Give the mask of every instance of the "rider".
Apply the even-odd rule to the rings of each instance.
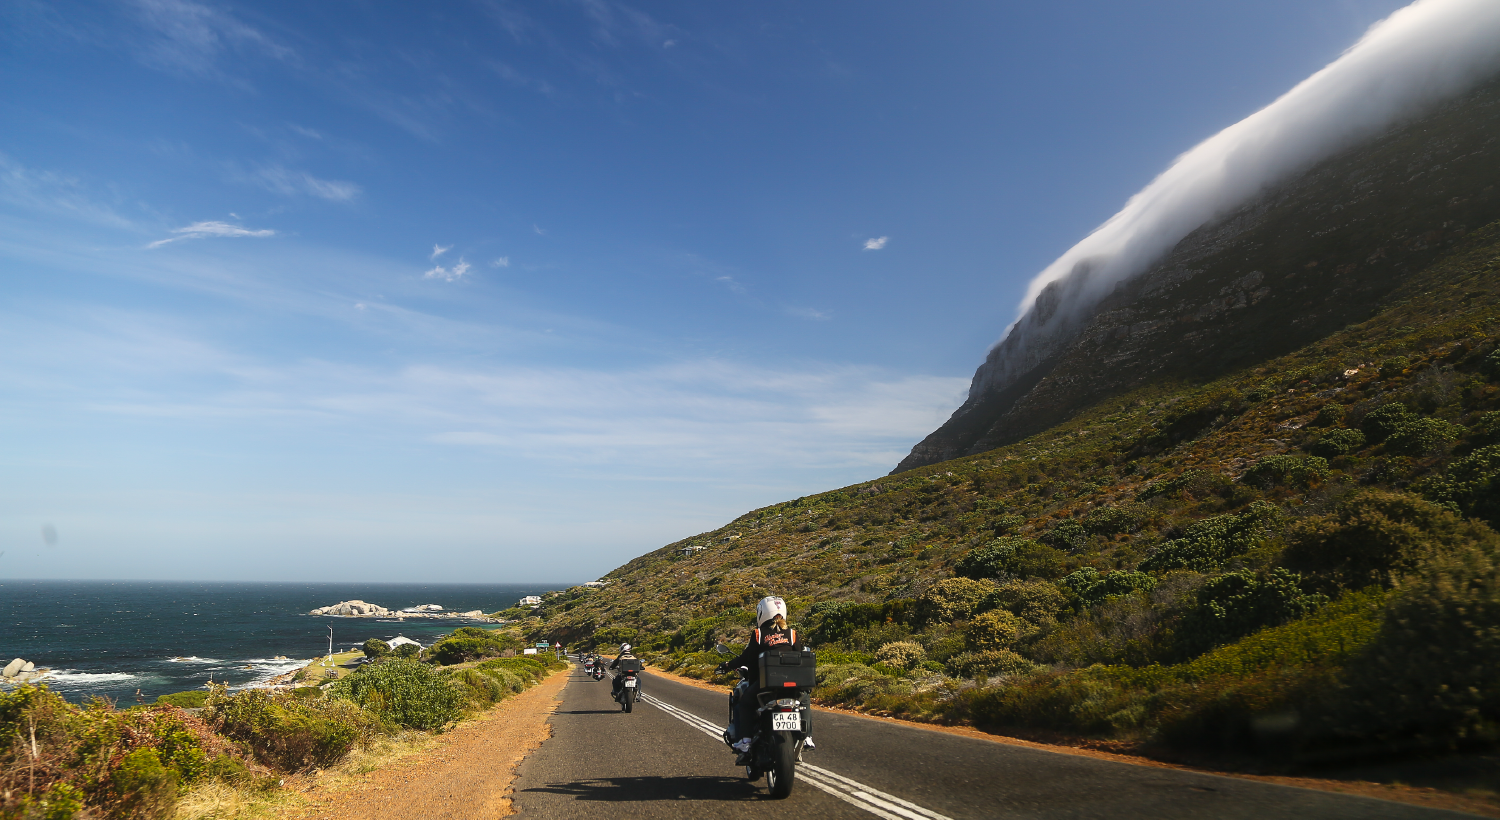
[[[768,595],[757,603],[757,622],[760,626],[752,632],[746,647],[737,658],[720,664],[716,671],[720,674],[741,667],[756,669],[761,652],[771,649],[783,649],[800,650],[804,647],[797,640],[796,630],[788,627],[786,620],[787,609],[783,598]],[[757,684],[753,670],[751,676],[744,679],[736,686],[732,721],[725,734],[735,750],[743,755],[749,751],[754,732]],[[808,735],[803,747],[809,750],[815,749],[808,726],[805,730]]]
[[[621,660],[628,659],[639,659],[631,652],[632,646],[628,643],[622,643],[619,650],[619,653],[609,666],[610,671],[616,670],[619,666]],[[619,674],[614,676],[612,684],[612,695],[617,699],[623,687],[623,675]]]

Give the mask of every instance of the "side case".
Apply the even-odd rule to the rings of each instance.
[[[785,650],[769,650],[761,654],[759,664],[759,685],[761,689],[805,688],[810,689],[815,686],[815,654],[805,649],[801,651]]]

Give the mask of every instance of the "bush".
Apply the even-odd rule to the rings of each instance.
[[[1067,597],[1052,582],[1037,580],[1021,580],[1004,583],[984,597],[976,609],[981,612],[996,609],[1006,610],[1036,625],[1043,625],[1054,621],[1057,615],[1067,604]]]
[[[1041,536],[1041,540],[1048,545],[1070,551],[1076,551],[1082,549],[1088,543],[1089,531],[1084,524],[1070,519],[1061,522],[1051,528]]]
[[[951,657],[944,666],[950,676],[957,678],[986,678],[999,674],[1024,674],[1033,670],[1035,665],[1017,653],[1004,649],[967,652]]]
[[[1436,560],[1391,600],[1378,639],[1347,668],[1348,688],[1336,693],[1324,724],[1324,742],[1354,742],[1391,749],[1441,751],[1492,746],[1500,741],[1500,686],[1495,685],[1496,658],[1500,658],[1500,560],[1493,544],[1474,544]]]
[[[1100,575],[1094,568],[1088,567],[1074,572],[1063,579],[1062,583],[1073,591],[1085,607],[1092,606],[1110,597],[1133,594],[1137,592],[1148,592],[1156,586],[1156,580],[1145,573],[1137,571],[1115,571]]]
[[[154,818],[167,816],[177,801],[178,783],[175,773],[163,765],[155,749],[149,748],[138,748],[124,754],[110,777],[118,800],[114,813],[126,817]]]
[[[1145,523],[1148,517],[1147,509],[1134,505],[1124,505],[1122,506],[1105,506],[1096,508],[1087,513],[1082,520],[1082,526],[1087,532],[1098,535],[1111,536],[1116,534],[1136,531]]]
[[[1328,403],[1321,407],[1311,424],[1313,426],[1325,427],[1334,426],[1342,422],[1347,410],[1344,405],[1336,403]]]
[[[1189,526],[1182,537],[1166,542],[1139,565],[1141,571],[1156,572],[1172,569],[1189,569],[1200,572],[1214,571],[1229,559],[1243,554],[1267,540],[1281,520],[1281,512],[1275,505],[1256,500],[1242,513],[1216,516],[1201,520]]]
[[[985,651],[1009,649],[1030,631],[1026,622],[1008,611],[1001,609],[997,609],[977,616],[968,623],[964,629],[965,648],[970,651]]]
[[[1330,458],[1346,455],[1363,447],[1365,443],[1365,436],[1361,431],[1347,428],[1338,428],[1326,432],[1315,442],[1308,449],[1313,455],[1325,458]]]
[[[379,722],[375,716],[344,700],[300,698],[287,694],[249,688],[228,696],[220,688],[211,695],[204,714],[212,726],[224,736],[243,742],[259,761],[280,770],[293,772],[328,766],[342,758],[356,745],[365,742],[379,730]],[[344,680],[360,677],[360,672]]]
[[[471,627],[462,627],[438,641],[428,649],[428,657],[443,665],[451,665],[474,660],[499,656],[507,650],[517,650],[523,648],[520,639],[511,634]]]
[[[924,662],[926,657],[925,649],[919,644],[910,641],[888,643],[882,646],[876,651],[875,656],[876,661],[899,670],[908,670]]]
[[[955,574],[974,579],[986,579],[1010,576],[1052,579],[1062,576],[1066,565],[1066,554],[1030,539],[1016,537],[1000,537],[971,552],[955,565]]]
[[[1478,447],[1493,444],[1500,444],[1500,410],[1483,413],[1470,427],[1466,437],[1469,444]]]
[[[431,667],[416,661],[396,658],[376,663],[340,680],[329,689],[331,695],[348,699],[378,715],[383,720],[394,725],[437,732],[459,717],[463,697],[445,677]]]
[[[919,610],[924,623],[948,623],[958,620],[967,619],[984,597],[996,587],[993,583],[964,577],[956,577],[940,581],[928,589],[919,599]]]
[[[1329,466],[1325,459],[1317,456],[1301,457],[1285,455],[1275,455],[1260,459],[1241,477],[1243,483],[1265,489],[1278,485],[1307,487],[1325,480],[1329,474]]]
[[[1403,424],[1417,418],[1406,406],[1398,402],[1391,402],[1366,414],[1359,425],[1370,443],[1382,443]]]
[[[1410,455],[1423,455],[1456,440],[1463,431],[1460,427],[1439,419],[1420,417],[1414,417],[1400,423],[1386,440],[1386,447],[1391,453]]]
[[[807,619],[807,639],[814,643],[823,644],[844,641],[859,631],[882,625],[897,626],[913,620],[919,603],[911,599],[898,599],[881,604],[865,604],[832,601],[816,603],[810,610]]]
[[[1424,495],[1435,501],[1449,505],[1465,514],[1488,522],[1491,526],[1500,528],[1500,445],[1492,445],[1480,449],[1452,463],[1444,475],[1427,481],[1422,486]]]
[[[1197,498],[1204,498],[1221,490],[1229,483],[1223,475],[1194,468],[1190,469],[1175,477],[1150,483],[1137,493],[1137,501],[1145,501],[1158,497],[1174,497],[1180,494]]]
[[[423,650],[415,644],[402,644],[391,652],[390,657],[399,659],[416,660],[422,656]]]
[[[1299,586],[1300,576],[1277,567],[1267,573],[1233,572],[1213,578],[1200,587],[1197,594],[1197,606],[1186,614],[1176,634],[1176,643],[1180,656],[1190,657],[1270,626],[1275,626],[1306,616],[1327,602],[1327,598],[1321,595],[1304,593]]]
[[[1306,520],[1293,527],[1289,535],[1290,544],[1281,556],[1281,563],[1290,569],[1313,576],[1327,588],[1359,589],[1373,584],[1389,588],[1440,554],[1474,541],[1493,542],[1496,536],[1481,525],[1463,521],[1451,511],[1409,493],[1367,490],[1341,502],[1332,514]]]
[[[175,693],[160,695],[156,700],[157,704],[176,706],[180,708],[200,708],[204,707],[209,696],[209,691],[205,689],[199,689]]]
[[[391,653],[391,647],[386,641],[376,638],[371,638],[363,643],[362,647],[365,657],[372,659],[379,659]]]

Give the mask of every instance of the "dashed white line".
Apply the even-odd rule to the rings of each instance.
[[[799,761],[798,766],[804,782],[842,801],[887,820],[953,820],[948,817],[812,764]],[[717,725],[679,707],[669,704],[657,697],[641,693],[641,699],[709,736],[722,742],[722,729]]]

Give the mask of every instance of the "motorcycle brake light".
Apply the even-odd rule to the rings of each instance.
[[[786,687],[795,687],[797,683],[788,681],[789,682],[784,682],[783,686]]]

